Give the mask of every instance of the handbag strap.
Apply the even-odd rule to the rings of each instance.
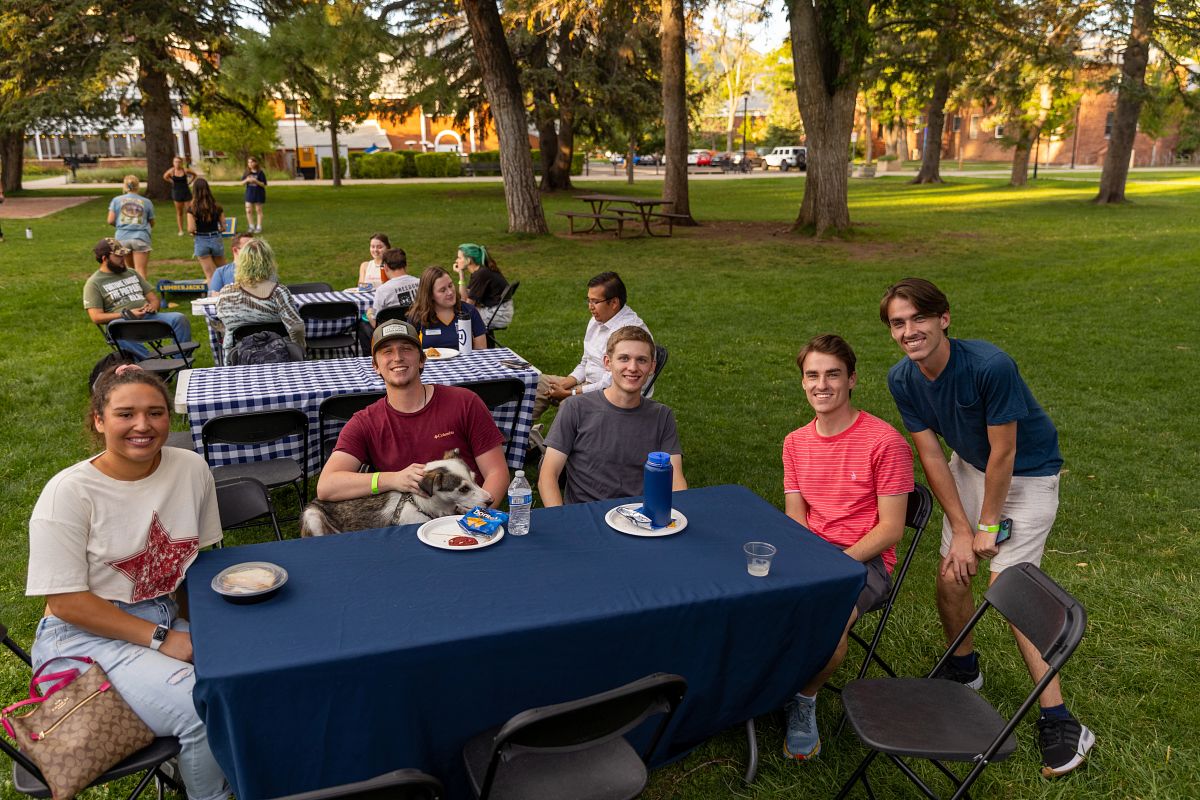
[[[58,660],[72,660],[91,665],[95,663],[92,658],[79,656],[60,656],[48,660],[34,673],[30,686],[30,699],[44,699],[68,685],[78,677],[80,672],[77,668],[73,668],[59,672],[42,675],[49,665]],[[37,685],[52,680],[58,681],[46,691],[39,693]]]

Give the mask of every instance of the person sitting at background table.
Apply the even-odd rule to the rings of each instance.
[[[290,340],[303,350],[305,346],[305,328],[289,290],[279,282],[278,270],[273,250],[265,240],[253,238],[241,247],[235,259],[235,282],[221,289],[216,306],[217,316],[224,328],[223,349],[225,353],[231,352],[234,344],[234,331],[242,325],[281,322],[287,330]]]
[[[386,279],[382,274],[384,252],[391,248],[389,237],[384,233],[373,233],[369,241],[369,249],[371,258],[360,263],[357,286],[361,287],[369,285],[373,289],[378,288]]]
[[[566,466],[566,503],[580,503],[642,494],[644,467],[648,453],[659,451],[670,454],[673,471],[673,492],[688,489],[682,466],[682,455],[673,411],[665,405],[642,397],[642,388],[655,371],[655,345],[649,333],[638,326],[625,326],[608,337],[604,365],[611,375],[611,383],[602,390],[571,398],[562,403],[546,441],[546,452],[539,470],[538,489],[544,505],[548,507],[562,505],[564,500],[559,488],[559,476]]]
[[[177,312],[160,311],[160,299],[146,279],[139,274],[128,270],[126,259],[130,257],[130,251],[112,237],[100,240],[92,251],[100,267],[88,278],[83,291],[83,305],[91,322],[103,326],[118,319],[135,320],[157,320],[169,324],[180,343],[191,340],[191,328],[189,318]],[[118,340],[119,347],[140,359],[149,357],[149,349],[140,341]]]
[[[421,376],[426,360],[417,328],[404,320],[387,320],[375,330],[371,341],[372,367],[385,383],[386,397],[355,413],[343,428],[334,449],[319,477],[316,496],[321,500],[345,500],[391,490],[420,494],[419,485],[426,463],[444,458],[446,451],[457,450],[482,487],[493,498],[492,505],[504,498],[510,477],[504,454],[504,439],[483,401],[473,392],[461,387],[422,383]],[[359,471],[364,463],[379,471],[372,474]]]
[[[249,233],[243,232],[234,235],[231,240],[231,252],[234,260],[215,269],[209,283],[209,296],[216,296],[224,286],[232,284],[234,281],[237,255],[245,243],[255,237]]]
[[[815,416],[808,424],[786,435],[782,452],[786,514],[867,567],[867,578],[838,644],[826,665],[786,704],[785,755],[800,761],[817,756],[821,746],[816,717],[816,694],[846,657],[848,632],[859,616],[882,606],[891,591],[890,574],[896,562],[895,546],[903,536],[908,494],[914,487],[912,454],[903,436],[893,426],[851,405],[851,393],[856,384],[856,355],[841,336],[826,334],[813,338],[800,351],[795,362],[802,373],[802,387]]]
[[[487,348],[485,326],[476,308],[461,301],[455,291],[454,279],[447,271],[439,267],[429,267],[423,271],[419,283],[416,299],[408,315],[409,321],[419,329],[423,348],[459,350],[463,352]]]
[[[62,470],[46,484],[29,519],[29,555],[26,595],[46,597],[46,608],[31,651],[35,670],[61,656],[89,657],[102,665],[110,681],[131,708],[158,736],[178,736],[181,748],[177,763],[190,800],[223,800],[231,791],[210,750],[204,725],[193,703],[194,676],[192,638],[173,597],[200,548],[219,543],[222,533],[214,480],[204,458],[192,451],[164,446],[169,434],[171,398],[162,379],[133,365],[120,365],[101,374],[92,390],[88,428],[100,436],[105,448],[100,454]]]
[[[405,250],[398,248],[390,248],[382,254],[383,272],[387,280],[376,290],[373,306],[370,312],[370,320],[373,326],[377,314],[384,309],[399,306],[412,306],[415,300],[420,281],[407,273],[407,262]]]
[[[187,229],[194,237],[194,256],[198,258],[207,281],[211,281],[216,269],[225,264],[225,256],[223,238],[225,219],[222,207],[215,199],[205,178],[196,178],[192,186],[192,200],[186,207]]]
[[[496,329],[505,328],[511,323],[514,312],[512,299],[500,301],[509,284],[500,271],[494,260],[482,245],[465,243],[459,246],[454,266],[458,276],[459,296],[465,302],[477,307],[486,324]],[[465,278],[464,269],[470,273],[469,281]]]

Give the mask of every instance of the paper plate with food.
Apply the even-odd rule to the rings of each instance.
[[[211,583],[213,590],[233,602],[245,603],[256,602],[267,599],[286,583],[289,575],[284,568],[270,562],[243,562],[224,569],[214,577]]]
[[[425,349],[425,353],[428,360],[445,360],[454,358],[459,355],[459,350],[443,347],[431,347]]]
[[[495,544],[504,537],[507,514],[477,507],[467,514],[447,516],[432,520],[421,525],[417,532],[418,539],[429,546],[440,549],[456,551],[480,549]]]
[[[605,515],[604,520],[613,530],[633,536],[646,537],[658,537],[669,536],[683,531],[688,523],[686,516],[677,509],[672,509],[670,523],[662,527],[654,527],[650,519],[644,512],[641,503],[629,503],[612,508]]]

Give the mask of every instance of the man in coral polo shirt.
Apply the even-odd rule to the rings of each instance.
[[[855,354],[846,341],[833,333],[814,337],[797,355],[806,397],[816,415],[811,422],[787,435],[783,447],[785,513],[866,566],[867,579],[832,658],[786,706],[787,726],[784,754],[801,761],[815,756],[821,748],[815,713],[816,693],[842,662],[847,650],[847,633],[860,615],[883,605],[890,591],[890,574],[896,561],[895,546],[903,536],[908,494],[914,487],[912,454],[904,437],[889,424],[851,405],[851,391],[856,386]]]

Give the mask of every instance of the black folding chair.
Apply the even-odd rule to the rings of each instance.
[[[259,524],[269,523],[278,541],[282,541],[282,535],[275,512],[266,486],[259,480],[247,476],[216,481],[216,489],[222,530],[229,530]]]
[[[275,800],[441,800],[444,791],[441,782],[434,777],[413,768],[395,771],[363,781],[287,796]]]
[[[509,378],[461,384],[462,388],[468,389],[478,395],[491,412],[504,405],[510,403],[520,404],[523,400],[525,392],[525,385],[522,380],[515,378]],[[505,454],[507,459],[508,449],[514,434],[516,425],[516,413],[513,417],[506,430],[500,430],[505,440]]]
[[[119,353],[125,353],[136,359],[139,366],[144,370],[156,373],[166,380],[172,379],[178,372],[192,367],[194,353],[199,345],[195,341],[180,342],[169,323],[156,319],[127,320],[120,319],[109,322],[105,332],[110,345]],[[144,344],[152,355],[146,358],[122,348],[119,344],[122,340]]]
[[[377,327],[387,321],[392,320],[406,320],[412,305],[398,305],[386,307],[375,314],[375,326]]]
[[[892,589],[881,603],[867,613],[881,612],[869,643],[852,628],[848,638],[862,647],[866,653],[855,677],[861,679],[865,676],[872,662],[877,663],[889,676],[896,677],[892,667],[876,652],[891,613],[932,512],[933,506],[932,493],[918,482],[908,496],[905,526],[913,531],[903,560],[893,575]],[[757,744],[754,723],[752,718],[746,724],[749,750],[748,767],[745,777],[747,783],[753,782],[757,768]],[[845,717],[842,713],[834,736],[840,734],[845,724]],[[838,693],[842,692],[840,688],[827,683],[825,688]]]
[[[276,410],[224,415],[213,418],[203,424],[201,435],[205,460],[210,462],[211,445],[220,444],[252,446],[282,440],[297,435],[300,439],[302,454],[299,464],[295,459],[283,457],[224,465],[210,468],[215,480],[248,477],[256,478],[271,490],[289,484],[295,488],[302,508],[307,502],[309,423],[307,413],[297,409]]]
[[[361,392],[347,394],[335,395],[325,399],[319,406],[319,434],[322,451],[322,463],[328,460],[337,441],[338,434],[331,432],[333,422],[345,423],[357,412],[385,396],[385,392]]]
[[[647,384],[643,387],[642,394],[643,397],[648,396],[653,386],[666,364],[669,356],[669,353],[666,347],[661,345],[655,345],[655,369],[653,374]]]
[[[333,292],[333,288],[329,283],[323,282],[301,282],[303,283],[285,284],[286,287],[292,295],[329,292]]]
[[[310,336],[306,339],[308,354],[311,359],[317,351],[350,351],[352,355],[360,354],[357,327],[360,313],[357,305],[349,300],[325,302],[307,303],[299,307],[299,313],[302,319],[307,320],[337,321],[344,320],[341,333],[323,336]]]
[[[500,327],[493,324],[501,306],[506,302],[511,300],[520,286],[520,281],[515,281],[508,284],[503,292],[499,301],[493,309],[485,325],[486,330],[487,346],[491,348],[498,346],[493,331],[505,329],[507,326]]]
[[[647,764],[687,690],[686,680],[678,675],[656,673],[612,690],[577,700],[523,711],[503,725],[472,738],[462,751],[472,789],[478,798],[537,800],[587,797],[591,800],[623,800],[637,796],[645,786],[648,775]],[[657,713],[663,717],[644,753],[640,755],[623,736]]]
[[[183,788],[176,780],[161,769],[162,765],[179,754],[181,745],[176,737],[158,737],[151,744],[128,757],[104,773],[89,785],[94,787],[141,772],[145,773],[128,796],[128,800],[136,800],[152,781],[156,781],[158,793],[161,798],[164,784],[177,792],[183,793]],[[37,798],[51,798],[51,792],[37,767],[4,737],[0,734],[0,748],[13,762],[12,786],[20,793]],[[30,669],[32,664],[29,654],[11,639],[4,624],[0,622],[0,641]]]
[[[929,760],[955,787],[952,798],[963,798],[988,764],[1008,758],[1016,749],[1014,730],[1073,653],[1085,633],[1086,617],[1085,607],[1035,566],[1026,562],[1004,570],[985,593],[984,600],[926,678],[859,679],[848,683],[842,694],[847,719],[861,742],[872,751],[865,757],[836,797],[844,798],[859,780],[873,798],[866,771],[876,756],[883,752],[929,798],[939,797],[903,759],[907,757]],[[1001,614],[1036,647],[1049,668],[1009,719],[1003,718],[979,693],[958,682],[934,677],[991,606]],[[973,765],[967,775],[960,780],[942,761],[966,762]]]

